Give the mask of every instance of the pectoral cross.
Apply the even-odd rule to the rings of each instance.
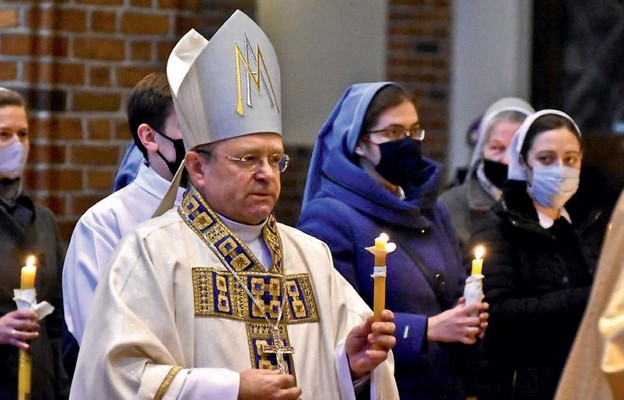
[[[285,346],[280,334],[278,326],[277,325],[272,327],[273,345],[262,346],[262,352],[268,354],[275,354],[276,356],[278,367],[282,374],[288,374],[288,365],[284,357],[285,354],[293,354],[295,349],[291,346]]]

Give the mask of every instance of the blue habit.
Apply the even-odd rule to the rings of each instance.
[[[354,287],[371,307],[373,303],[373,282],[371,275],[375,258],[364,248],[374,244],[374,238],[384,231],[397,246],[397,250],[388,256],[386,307],[395,313],[398,343],[394,350],[397,382],[402,399],[465,399],[460,370],[469,346],[426,341],[427,318],[454,306],[461,295],[466,277],[452,225],[446,207],[436,200],[442,177],[441,166],[425,158],[415,179],[403,187],[406,197],[403,201],[371,178],[359,165],[354,150],[361,131],[363,118],[374,94],[391,82],[355,84],[345,92],[321,129],[313,151],[298,228],[326,242],[332,251],[335,266]],[[429,280],[420,269],[428,270]]]

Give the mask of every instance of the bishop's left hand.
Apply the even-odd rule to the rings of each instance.
[[[384,310],[381,315],[381,321],[373,322],[373,317],[371,316],[362,324],[353,328],[346,338],[346,350],[352,377],[356,379],[365,375],[374,369],[380,364],[386,360],[388,353],[396,344],[396,338],[393,336],[396,329],[394,322],[394,314],[389,310]],[[376,349],[372,348],[375,343]]]

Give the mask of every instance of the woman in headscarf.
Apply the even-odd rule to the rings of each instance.
[[[455,230],[462,254],[471,249],[466,248],[472,229],[480,222],[491,207],[500,197],[503,184],[507,178],[507,167],[508,163],[507,150],[514,134],[524,119],[534,111],[530,104],[518,98],[509,97],[498,100],[487,109],[479,125],[477,140],[464,184],[456,186],[441,194],[440,201],[447,206]]]
[[[573,120],[565,113],[555,110],[543,110],[527,117],[512,140],[508,176],[502,195],[471,238],[470,244],[484,243],[488,250],[483,266],[485,299],[490,305],[490,323],[484,343],[485,356],[488,366],[480,375],[480,382],[491,392],[481,394],[478,399],[552,399],[563,368],[588,300],[608,216],[604,217],[600,211],[586,208],[575,195],[578,187],[582,157],[581,132]]]
[[[298,227],[327,243],[332,251],[335,266],[356,289],[369,305],[373,305],[373,256],[364,249],[383,231],[397,244],[397,250],[387,256],[387,307],[395,312],[397,345],[394,352],[396,365],[395,375],[402,399],[465,399],[460,365],[470,348],[487,324],[486,304],[480,302],[467,307],[460,298],[466,277],[447,210],[436,199],[442,175],[441,166],[421,156],[421,147],[425,135],[413,100],[403,88],[391,82],[353,84],[343,95],[321,129],[314,148]]]

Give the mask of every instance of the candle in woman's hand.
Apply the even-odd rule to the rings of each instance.
[[[24,290],[27,289],[32,289],[35,287],[34,283],[36,274],[35,257],[31,255],[27,258],[27,263],[21,270],[21,280],[20,289]]]
[[[373,321],[381,321],[381,313],[385,307],[386,269],[386,255],[396,249],[396,244],[388,242],[389,238],[387,234],[381,233],[374,241],[374,246],[366,247],[366,249],[374,255],[375,259],[373,275],[371,275],[374,280],[374,301],[373,308],[374,314]]]
[[[25,400],[30,399],[32,375],[32,359],[29,351],[24,349],[19,349],[18,372],[18,400]],[[35,289],[35,278],[36,274],[35,257],[31,255],[28,257],[26,265],[21,269],[20,290]]]
[[[471,275],[478,275],[482,274],[483,257],[485,250],[484,246],[479,245],[475,249],[475,259],[472,260],[472,264]]]

